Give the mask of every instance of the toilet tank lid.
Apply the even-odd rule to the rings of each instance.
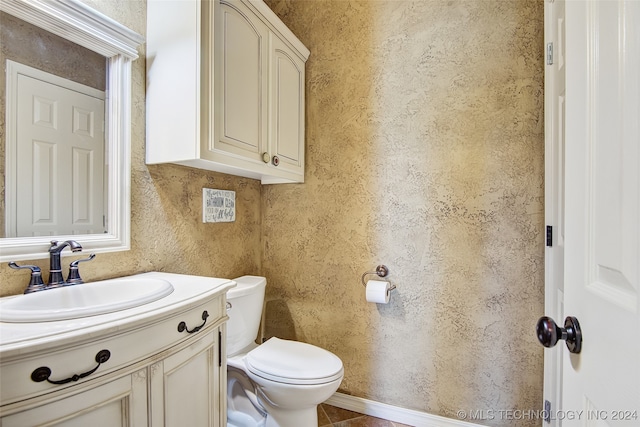
[[[231,280],[233,280],[238,285],[228,290],[227,295],[227,299],[230,299],[239,297],[259,291],[263,291],[266,286],[266,277],[246,275]]]

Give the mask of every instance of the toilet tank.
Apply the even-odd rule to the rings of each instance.
[[[243,276],[232,280],[238,283],[236,287],[230,289],[227,293],[227,300],[231,305],[227,312],[229,319],[227,323],[227,355],[232,356],[255,341],[257,337],[262,314],[266,283],[266,278],[257,276]]]

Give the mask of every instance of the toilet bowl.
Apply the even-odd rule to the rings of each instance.
[[[274,337],[259,345],[255,344],[263,305],[266,279],[258,276],[244,276],[233,280],[238,284],[228,292],[227,297],[229,304],[227,330],[227,427],[290,427],[317,426],[317,405],[329,398],[338,388],[344,375],[342,361],[333,353],[313,345]]]

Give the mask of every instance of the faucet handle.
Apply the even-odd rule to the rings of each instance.
[[[28,286],[24,292],[25,294],[43,290],[47,289],[42,279],[41,270],[38,266],[32,265],[28,265],[20,266],[13,262],[9,262],[8,264],[10,268],[17,269],[27,269],[31,270],[31,278]]]
[[[66,281],[68,285],[80,284],[84,283],[79,273],[78,263],[90,261],[94,259],[96,255],[91,253],[88,258],[80,259],[74,261],[70,263],[70,267],[68,276]]]

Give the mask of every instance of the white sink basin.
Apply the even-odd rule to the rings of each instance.
[[[171,283],[163,279],[151,278],[123,278],[82,284],[42,291],[19,296],[0,299],[0,322],[24,323],[66,320],[109,313],[139,306],[158,300],[172,293],[174,288]]]

